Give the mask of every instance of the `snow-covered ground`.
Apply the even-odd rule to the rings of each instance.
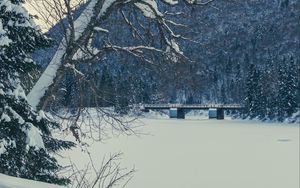
[[[41,182],[34,181],[20,178],[13,177],[2,174],[0,174],[0,188],[65,188],[65,187],[49,184]]]
[[[227,120],[210,120],[201,118],[197,119],[191,114],[186,115],[188,119],[183,120],[159,118],[154,114],[151,118],[146,118],[142,119],[145,125],[142,129],[148,135],[136,136],[121,136],[107,140],[103,143],[94,142],[90,147],[91,155],[95,163],[100,166],[104,155],[120,152],[124,153],[121,163],[128,168],[135,167],[137,171],[134,176],[126,187],[131,188],[239,188],[299,188],[299,126],[295,125],[275,123],[262,123],[257,121]],[[59,160],[67,165],[70,159],[77,164],[77,168],[83,168],[89,161],[89,157],[78,148],[78,149],[64,153],[67,158]]]
[[[205,112],[199,117],[192,113],[187,114],[186,120],[168,119],[166,115],[160,116],[156,113],[152,112],[142,119],[143,125],[142,132],[148,134],[137,136],[122,136],[106,140],[102,143],[97,142],[91,143],[89,150],[96,166],[100,167],[104,157],[114,153],[123,152],[122,166],[130,168],[134,167],[138,170],[126,187],[131,188],[181,188],[185,187],[192,188],[221,188],[299,188],[299,124],[262,123],[258,121],[227,120],[208,120]],[[0,174],[0,188],[33,188],[38,187],[53,188],[58,186],[12,177]],[[61,154],[66,158],[59,158],[60,162],[67,166],[71,159],[78,169],[84,169],[90,161],[89,156],[79,148]]]

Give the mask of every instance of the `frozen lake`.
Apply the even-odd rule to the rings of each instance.
[[[95,161],[101,163],[104,154],[115,153],[120,151],[124,153],[121,165],[129,168],[134,166],[137,170],[133,178],[126,187],[131,188],[218,188],[299,188],[299,126],[294,125],[263,123],[235,120],[196,120],[142,119],[145,124],[143,131],[150,134],[141,137],[129,136],[121,136],[105,141],[105,143],[95,143],[91,146],[92,156]],[[87,156],[78,149],[68,153],[71,159],[81,168],[89,161]]]

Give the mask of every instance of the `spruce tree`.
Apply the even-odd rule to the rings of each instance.
[[[292,114],[296,112],[298,106],[297,99],[298,95],[297,90],[298,81],[297,76],[299,73],[297,69],[296,63],[294,62],[294,58],[291,56],[290,60],[288,64],[288,68],[287,83],[287,88],[288,94],[286,97],[287,102],[286,105],[286,113],[289,118]]]
[[[51,135],[51,130],[59,127],[57,123],[51,121],[46,117],[42,111],[38,112],[31,108],[27,101],[25,94],[20,82],[19,75],[27,73],[35,68],[35,64],[29,55],[37,49],[50,45],[50,40],[43,36],[33,23],[31,18],[22,6],[23,0],[0,0],[0,172],[8,175],[52,183],[64,185],[70,182],[67,178],[59,177],[56,173],[60,167],[53,155],[57,151],[70,148],[75,144],[56,139]]]
[[[263,87],[265,98],[264,97],[266,107],[266,111],[265,111],[267,119],[273,119],[276,117],[277,107],[276,103],[277,93],[276,83],[277,77],[273,75],[276,75],[276,66],[279,66],[270,59],[267,59],[266,63],[264,67],[264,74],[262,80],[264,83],[264,87]]]
[[[245,108],[245,114],[251,118],[252,118],[256,117],[260,115],[261,117],[261,100],[260,98],[262,91],[261,92],[260,76],[259,72],[254,64],[250,64],[249,72],[246,83],[246,89]]]
[[[284,59],[284,61],[283,65],[279,66],[278,75],[279,73],[278,85],[279,89],[277,101],[278,107],[278,116],[279,120],[283,120],[284,118],[289,117],[297,110],[297,69],[293,59],[293,57],[291,57],[288,63]]]

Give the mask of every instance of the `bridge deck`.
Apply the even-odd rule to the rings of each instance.
[[[200,104],[146,104],[142,106],[142,108],[147,109],[168,109],[172,108],[189,109],[207,109],[212,108],[225,109],[232,109],[232,110],[236,109],[240,109],[244,108],[244,106],[236,104],[210,104],[206,105]]]

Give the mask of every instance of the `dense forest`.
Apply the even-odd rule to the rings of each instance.
[[[299,19],[300,3],[296,0],[290,0],[236,1],[221,0],[213,2],[210,6],[187,6],[183,3],[173,7],[174,11],[182,7],[186,10],[184,14],[172,15],[171,19],[183,25],[174,29],[184,37],[180,42],[182,50],[189,59],[185,61],[178,61],[157,57],[157,64],[153,65],[122,53],[112,56],[107,55],[98,65],[81,65],[80,70],[86,75],[87,79],[94,82],[98,90],[97,102],[101,106],[114,106],[121,109],[131,104],[146,103],[204,103],[241,104],[246,105],[245,116],[273,119],[275,118],[281,120],[292,115],[299,108],[300,100],[300,77],[299,40],[300,26]],[[156,45],[155,37],[159,37],[158,32],[153,27],[153,22],[144,20],[138,11],[131,13],[137,23],[143,22],[142,27],[146,28],[140,33],[132,32],[127,24],[121,21],[122,14],[119,10],[109,19],[103,23],[102,27],[110,31],[108,34],[99,33],[93,42],[95,46],[99,45],[110,39],[126,44],[137,44],[136,35],[142,35],[147,42]],[[95,106],[95,97],[88,87],[83,86],[71,73],[66,75],[63,87],[57,98],[57,103],[68,107],[85,106]],[[55,52],[55,48],[39,51],[34,56],[35,60],[44,68],[50,60]],[[64,20],[49,30],[48,34],[58,42],[61,38],[60,34]],[[77,95],[83,95],[82,100],[77,100]],[[81,12],[82,8],[78,8],[77,15]],[[165,4],[159,4],[163,8]]]

